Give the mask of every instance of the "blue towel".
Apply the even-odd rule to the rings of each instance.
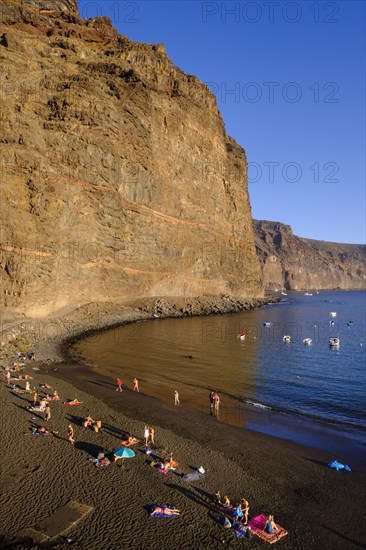
[[[347,471],[351,471],[351,468],[347,465],[345,465],[341,463],[336,460],[334,460],[328,463],[328,465],[329,467],[334,469],[337,471],[343,469]]]
[[[153,505],[149,508],[151,508],[150,516],[153,517],[164,517],[175,518],[180,516],[177,514],[154,513],[153,512],[156,507],[174,509],[175,507],[173,506],[164,504],[162,505]]]

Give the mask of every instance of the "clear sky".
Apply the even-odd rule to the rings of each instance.
[[[365,242],[365,25],[365,1],[360,1],[225,1],[170,1],[78,0],[80,14],[86,18],[107,14],[119,32],[136,41],[165,44],[169,58],[185,72],[198,76],[215,94],[229,134],[245,148],[249,165],[249,186],[253,215],[257,219],[277,220],[291,225],[295,233],[301,236],[331,241],[361,243]]]

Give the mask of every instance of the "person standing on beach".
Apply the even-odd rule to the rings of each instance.
[[[177,390],[175,390],[174,395],[175,406],[176,405],[180,405],[179,394]]]
[[[216,392],[214,395],[214,408],[215,414],[217,417],[219,413],[220,399],[219,395]]]
[[[155,432],[154,427],[150,426],[149,427],[149,443],[153,445],[155,445],[154,438]]]
[[[139,383],[136,377],[133,380],[133,391],[135,391],[139,392]]]
[[[243,513],[244,519],[244,524],[247,524],[248,522],[249,510],[249,504],[247,500],[243,498],[242,498],[240,502],[240,506]]]
[[[51,418],[51,408],[49,404],[47,404],[44,410],[44,417],[45,421],[49,421]]]
[[[67,428],[68,436],[68,440],[72,446],[73,445],[75,444],[74,434],[74,430],[72,425],[70,424],[68,424]]]
[[[37,406],[36,405],[38,398],[38,394],[36,390],[33,395],[33,406]]]
[[[149,436],[149,426],[146,426],[145,424],[144,433],[144,440],[146,448],[148,446]]]
[[[29,380],[26,381],[25,390],[26,392],[30,392],[30,384]]]
[[[214,396],[215,394],[213,390],[212,390],[209,395],[210,405],[210,412],[211,416],[213,414],[214,404]]]
[[[120,391],[121,392],[123,391],[122,386],[122,380],[119,378],[117,378],[117,386],[116,391]]]

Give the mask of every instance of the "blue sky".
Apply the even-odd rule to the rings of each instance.
[[[245,149],[249,164],[249,186],[253,215],[257,219],[277,220],[291,225],[299,236],[339,242],[365,243],[365,5],[364,1],[250,1],[234,2],[78,0],[80,13],[85,18],[107,15],[121,34],[139,42],[164,43],[171,60],[187,73],[197,75],[214,92],[228,132]]]

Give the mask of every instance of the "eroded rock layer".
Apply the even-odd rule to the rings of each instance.
[[[257,253],[261,261],[263,279],[268,290],[280,289],[284,288],[289,290],[328,289],[366,289],[366,245],[334,243],[302,238],[294,235],[290,226],[278,222],[253,220]]]
[[[243,298],[261,296],[263,284],[255,250],[247,185],[247,164],[244,150],[227,135],[213,95],[196,77],[185,74],[170,61],[163,46],[134,43],[116,32],[108,18],[102,17],[87,21],[80,19],[75,0],[3,0],[0,51],[2,66],[2,203],[1,266],[4,307],[29,315],[41,316],[84,303],[128,299],[144,296],[218,296],[223,294]]]

